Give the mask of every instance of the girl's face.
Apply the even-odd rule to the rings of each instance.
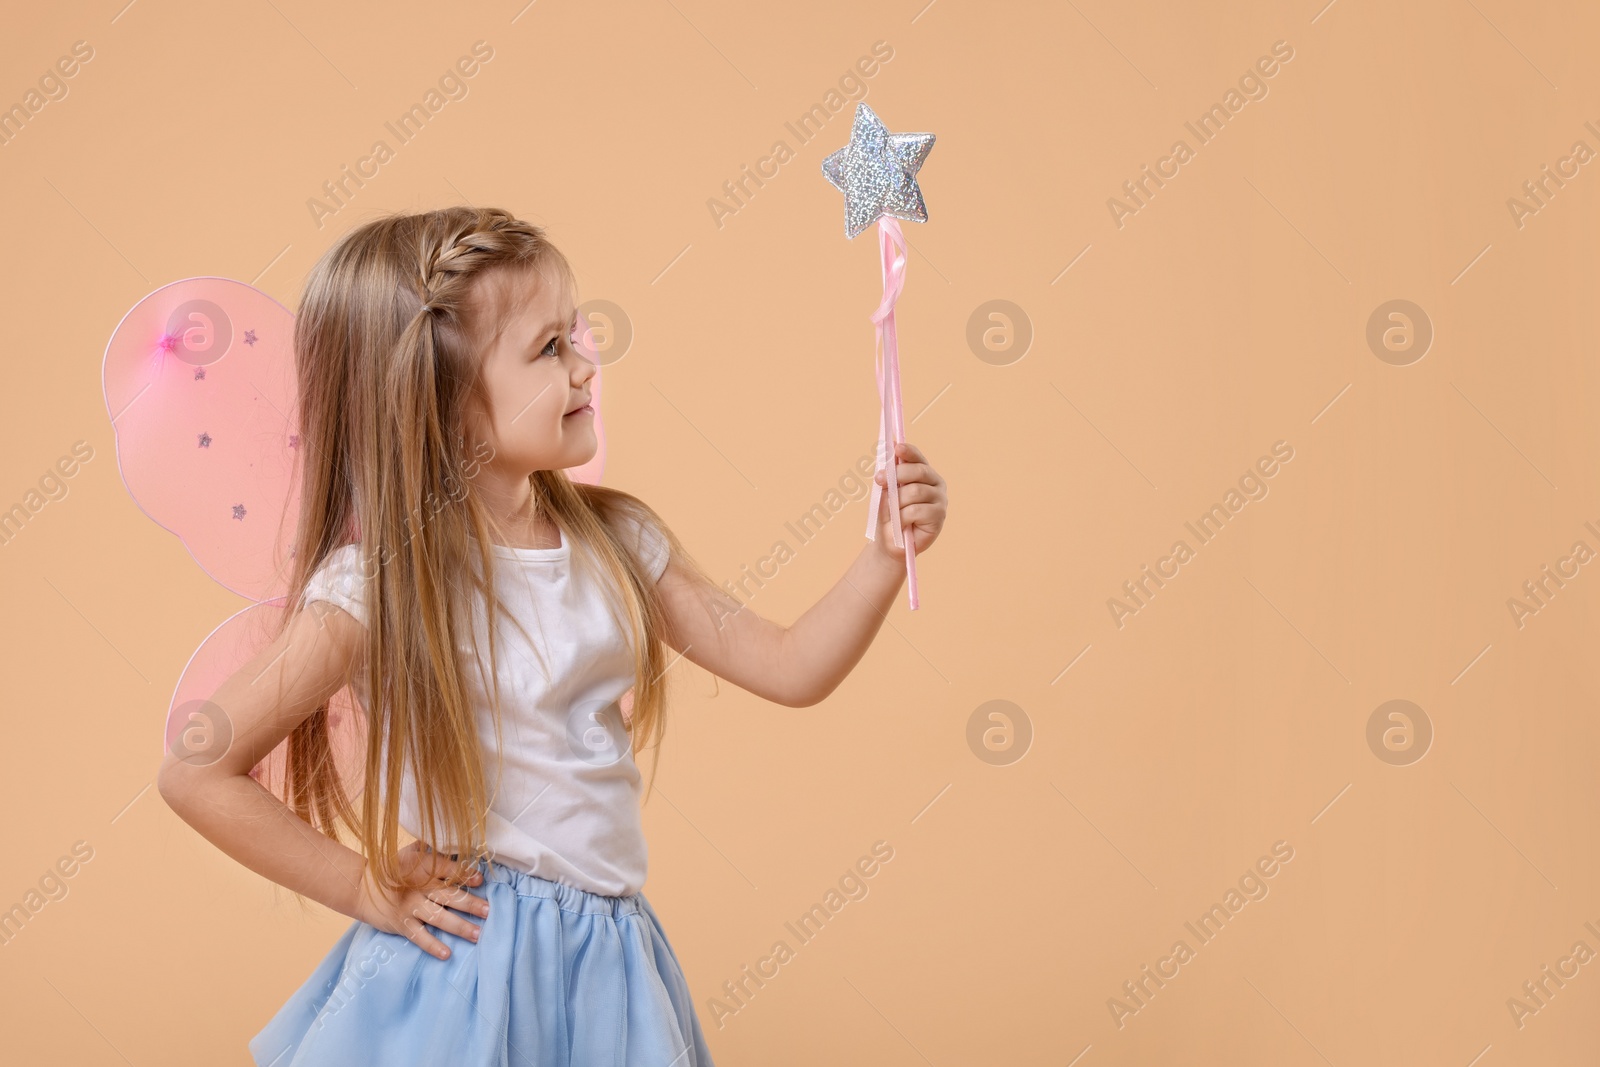
[[[483,378],[489,401],[488,413],[476,412],[478,435],[494,449],[486,465],[520,481],[535,470],[575,468],[589,461],[599,450],[594,411],[586,406],[590,400],[590,384],[598,368],[573,345],[578,322],[574,304],[563,302],[561,287],[531,270],[508,282],[504,330],[483,355]]]

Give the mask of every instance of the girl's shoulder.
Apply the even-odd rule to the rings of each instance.
[[[330,604],[343,609],[364,625],[367,621],[366,594],[366,571],[360,543],[351,543],[339,547],[331,551],[309,578],[302,602],[307,606],[314,601]]]
[[[592,511],[600,515],[618,540],[643,563],[653,578],[659,580],[668,564],[675,540],[661,515],[639,495],[616,487],[576,482],[574,487],[585,500]]]
[[[618,512],[618,521],[623,540],[644,564],[653,581],[658,581],[664,573],[670,558],[670,544],[659,518],[647,508],[622,510]]]

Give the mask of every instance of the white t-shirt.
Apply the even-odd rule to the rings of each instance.
[[[559,548],[535,549],[493,545],[495,590],[501,602],[496,648],[504,745],[504,777],[496,794],[495,734],[491,710],[487,651],[480,671],[471,646],[457,646],[477,715],[491,804],[487,822],[487,844],[494,859],[537,876],[604,895],[626,895],[643,889],[648,854],[640,814],[641,779],[623,723],[619,698],[636,683],[624,631],[608,609],[605,592],[591,572],[576,566],[564,531]],[[360,548],[352,543],[335,550],[312,577],[303,600],[332,602],[366,625]],[[658,529],[624,520],[650,576],[658,581],[668,564],[669,545]],[[401,798],[400,825],[415,837],[420,832],[419,805],[409,762]],[[477,648],[488,649],[484,599],[474,594],[472,626]],[[363,708],[371,708],[366,675],[358,669],[351,685]]]

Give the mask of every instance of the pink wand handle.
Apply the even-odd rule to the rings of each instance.
[[[882,301],[871,317],[876,329],[875,369],[880,400],[880,411],[876,469],[886,472],[884,487],[874,484],[869,507],[866,537],[875,539],[882,496],[887,495],[890,507],[891,527],[895,546],[904,548],[908,585],[909,610],[918,610],[919,596],[916,576],[914,537],[905,537],[900,512],[895,450],[889,443],[891,437],[895,447],[905,440],[894,308],[903,289],[906,263],[906,244],[897,220],[889,216],[879,216],[878,229],[884,288]]]

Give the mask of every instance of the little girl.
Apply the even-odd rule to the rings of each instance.
[[[257,1067],[464,1065],[471,1067],[708,1067],[713,1064],[677,956],[642,890],[647,868],[636,752],[661,741],[667,646],[716,675],[785,707],[821,702],[859,661],[898,594],[905,564],[884,520],[839,583],[790,627],[779,626],[742,607],[700,570],[653,509],[632,494],[568,478],[598,451],[590,389],[596,367],[581,351],[572,268],[539,228],[494,209],[453,208],[379,219],[349,232],[311,271],[295,325],[303,490],[290,605],[276,640],[213,695],[234,736],[226,755],[202,765],[170,755],[159,773],[160,792],[185,821],[248,868],[355,920],[307,980],[249,1044]],[[913,446],[900,445],[896,457],[904,535],[922,554],[946,520],[946,485]],[[367,743],[358,812],[333,759],[329,699],[348,684],[366,715]],[[287,738],[283,802],[251,773]]]

